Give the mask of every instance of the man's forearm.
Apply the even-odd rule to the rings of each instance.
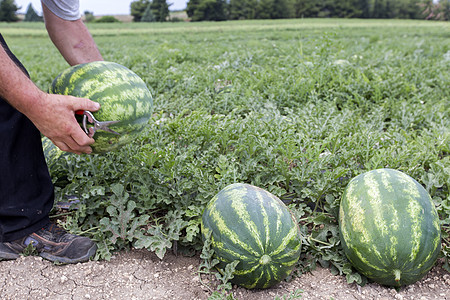
[[[29,109],[36,105],[39,105],[39,101],[41,101],[44,94],[23,72],[9,57],[3,48],[4,47],[0,47],[0,64],[1,68],[0,73],[0,96],[5,99],[18,110],[25,114],[26,114]]]
[[[95,61],[99,61],[103,59],[91,35],[81,19],[74,21],[68,21],[60,18],[54,14],[43,4],[42,5],[45,22],[48,33],[52,41],[65,59],[71,66],[73,65]]]

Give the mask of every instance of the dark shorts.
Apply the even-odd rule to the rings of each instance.
[[[40,133],[31,121],[25,116],[0,97],[0,242],[11,241],[25,236],[39,229],[49,221],[48,214],[52,208],[54,197],[54,190],[43,153]],[[13,61],[28,75],[24,67],[9,50],[2,36],[0,34],[0,43]]]

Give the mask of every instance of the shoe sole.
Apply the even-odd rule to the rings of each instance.
[[[84,262],[88,261],[91,257],[95,255],[97,248],[96,244],[94,244],[87,252],[85,255],[77,258],[73,258],[73,259],[67,257],[55,256],[49,253],[45,252],[43,252],[39,253],[40,256],[45,259],[59,264],[72,264],[77,263]]]
[[[15,253],[11,253],[11,249],[10,249],[3,245],[3,243],[0,243],[0,261],[5,260],[13,260],[19,258],[19,254]]]

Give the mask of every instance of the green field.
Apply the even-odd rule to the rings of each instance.
[[[136,24],[88,24],[105,59],[122,64],[136,72],[148,85],[154,96],[155,112],[148,128],[139,140],[120,151],[102,156],[68,156],[50,164],[59,200],[65,200],[67,195],[76,195],[83,201],[77,210],[59,217],[68,229],[89,235],[99,242],[98,258],[109,258],[113,251],[132,247],[150,249],[162,257],[167,250],[175,249],[180,253],[190,253],[201,248],[199,225],[202,210],[213,195],[230,183],[245,182],[264,188],[278,196],[296,212],[304,234],[303,252],[298,272],[308,270],[318,263],[348,277],[349,282],[363,282],[364,278],[352,270],[342,253],[338,235],[337,218],[340,197],[350,179],[365,171],[386,167],[401,170],[420,182],[432,196],[442,221],[444,263],[447,270],[450,256],[450,71],[450,22],[383,20],[297,20],[206,23]],[[42,24],[23,24],[0,24],[0,30],[12,49],[28,69],[32,78],[45,91],[53,78],[68,66],[49,40]]]

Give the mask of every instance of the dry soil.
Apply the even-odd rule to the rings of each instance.
[[[127,299],[184,299],[208,299],[212,292],[205,285],[213,285],[204,278],[200,280],[197,272],[200,261],[199,257],[186,257],[167,254],[164,260],[160,260],[152,253],[142,250],[135,250],[128,252],[119,252],[109,261],[91,261],[83,264],[67,265],[55,265],[38,257],[22,257],[14,261],[0,261],[0,299]],[[450,274],[442,268],[442,261],[438,263],[420,282],[397,290],[372,283],[361,287],[355,284],[347,284],[344,276],[334,276],[326,269],[319,268],[311,273],[304,274],[290,282],[283,282],[267,290],[249,290],[233,287],[233,296],[240,300],[260,300],[280,298],[285,300],[295,290],[303,290],[301,299],[375,299],[379,300],[398,299],[407,299],[426,300],[431,299],[450,300]]]

